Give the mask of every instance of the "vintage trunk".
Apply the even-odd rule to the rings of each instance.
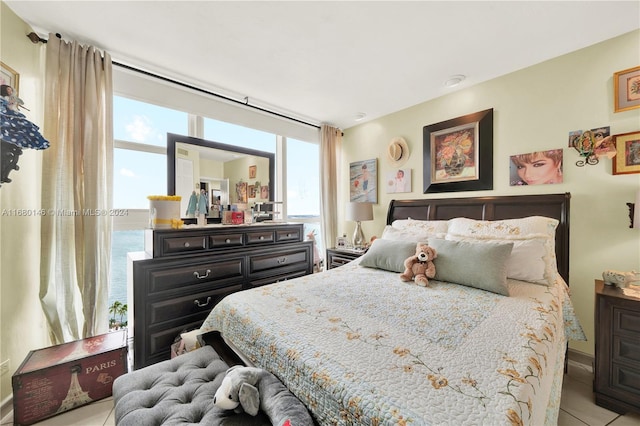
[[[29,425],[47,418],[112,395],[112,384],[115,378],[128,371],[127,352],[127,334],[126,329],[33,351],[31,350],[12,378],[14,414],[14,425]]]

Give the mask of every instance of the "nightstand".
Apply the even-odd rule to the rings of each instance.
[[[331,248],[333,249],[327,249],[327,269],[335,268],[343,265],[362,256],[366,251],[358,251],[346,249]]]
[[[603,280],[595,280],[596,299],[595,304],[595,368],[594,391],[596,404],[618,413],[623,414],[629,411],[640,413],[640,287],[635,286],[625,289],[621,289],[611,285],[604,285]]]

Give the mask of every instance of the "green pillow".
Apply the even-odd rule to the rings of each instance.
[[[437,256],[434,260],[436,271],[434,280],[460,284],[508,296],[508,291],[506,282],[507,276],[507,262],[512,251],[513,243],[482,243],[463,241],[453,241],[441,239],[431,239],[428,244],[436,250]]]
[[[400,273],[404,272],[404,261],[409,257],[415,254],[417,243],[415,242],[397,240],[375,239],[368,250],[361,258],[360,265]]]

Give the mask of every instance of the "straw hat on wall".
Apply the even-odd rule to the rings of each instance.
[[[395,167],[400,167],[409,159],[410,153],[407,143],[404,138],[400,137],[394,137],[391,141],[388,147],[388,158],[391,165]]]

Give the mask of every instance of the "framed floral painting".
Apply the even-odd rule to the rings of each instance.
[[[493,108],[423,127],[423,171],[424,193],[436,192],[468,191],[493,189]]]
[[[640,131],[633,132],[615,135],[614,140],[617,154],[612,160],[612,175],[625,174],[631,174],[640,173]]]
[[[614,73],[614,101],[615,105],[614,112],[620,112],[636,108],[640,108],[640,66],[639,66]]]

